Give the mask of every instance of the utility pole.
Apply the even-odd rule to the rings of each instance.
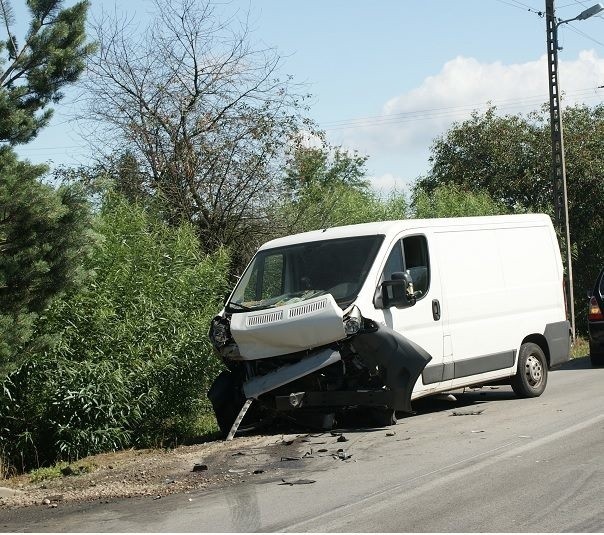
[[[574,341],[575,335],[575,323],[573,283],[571,249],[568,214],[568,204],[564,148],[560,101],[558,69],[558,43],[557,32],[559,24],[555,16],[554,0],[546,0],[546,18],[548,70],[548,78],[550,105],[551,142],[552,150],[552,176],[553,182],[555,226],[559,237],[565,236],[567,277],[567,302],[570,314],[571,333]]]

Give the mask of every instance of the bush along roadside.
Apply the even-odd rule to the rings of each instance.
[[[204,431],[198,425],[211,410],[205,396],[209,384],[220,369],[220,362],[213,354],[206,335],[211,318],[220,305],[220,296],[225,294],[229,256],[222,250],[208,256],[202,253],[196,235],[191,227],[170,228],[150,211],[113,195],[106,198],[98,218],[96,229],[101,238],[89,260],[90,279],[84,287],[55,302],[38,323],[34,341],[26,348],[21,366],[4,378],[0,388],[0,454],[4,457],[3,464],[19,471],[51,464],[61,460],[72,461],[87,455],[132,446],[163,445]]]

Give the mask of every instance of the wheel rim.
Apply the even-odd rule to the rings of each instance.
[[[543,380],[543,366],[541,361],[538,357],[534,355],[530,355],[526,361],[525,367],[525,371],[528,382],[531,387],[536,387],[540,385]]]

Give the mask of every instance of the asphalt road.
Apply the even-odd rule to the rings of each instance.
[[[399,421],[398,425],[387,429],[343,432],[350,441],[338,444],[331,435],[313,436],[303,447],[313,450],[313,455],[288,465],[285,481],[304,479],[316,482],[289,486],[267,472],[264,478],[223,489],[171,496],[154,501],[148,498],[31,511],[27,509],[16,514],[0,512],[0,531],[105,532],[263,531],[430,532],[565,532],[604,532],[604,368],[592,369],[587,359],[579,359],[550,374],[547,390],[540,398],[517,400],[508,387],[488,388],[457,396],[457,400],[425,400],[414,404],[419,414]],[[345,461],[317,451],[321,449],[333,450],[343,446],[352,457]]]

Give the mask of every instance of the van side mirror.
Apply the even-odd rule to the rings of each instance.
[[[389,308],[393,306],[400,308],[406,308],[414,305],[416,301],[414,294],[412,277],[407,272],[394,272],[391,276],[391,280],[382,282],[381,289],[383,308]]]

